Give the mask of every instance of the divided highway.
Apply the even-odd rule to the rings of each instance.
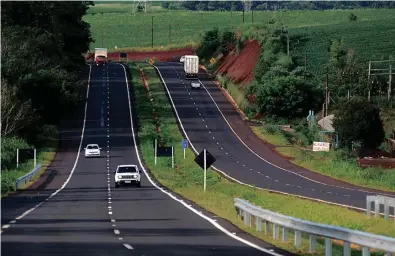
[[[62,131],[64,149],[57,155],[57,160],[49,168],[50,172],[61,174],[61,178],[49,175],[40,190],[20,193],[2,201],[2,230],[1,255],[27,255],[31,256],[40,255],[147,255],[280,255],[268,250],[273,250],[284,255],[290,255],[244,233],[223,220],[194,206],[196,213],[189,209],[190,204],[172,199],[178,197],[158,187],[144,171],[141,188],[122,187],[114,189],[113,172],[118,164],[137,164],[141,167],[136,150],[136,123],[132,121],[133,112],[124,67],[119,64],[111,64],[105,68],[91,68],[86,107],[84,113],[83,131],[69,128]],[[96,143],[100,145],[102,154],[101,158],[85,159],[83,149],[87,143]],[[55,188],[60,186],[65,181],[61,189],[55,192]],[[35,207],[30,211],[25,207]],[[217,156],[219,152],[212,152]],[[71,169],[70,176],[66,176]]]
[[[254,152],[247,147],[232,130],[224,117],[235,118],[239,115],[214,83],[208,79],[207,82],[203,82],[201,90],[191,90],[190,84],[191,80],[184,80],[183,66],[179,63],[172,62],[166,63],[156,62],[156,66],[162,77],[168,90],[183,127],[191,143],[199,152],[205,148],[217,159],[214,166],[225,174],[241,183],[252,185],[261,188],[273,190],[338,204],[355,207],[362,209],[366,208],[366,196],[378,194],[377,191],[362,188],[348,184],[346,187],[325,184],[342,184],[342,182],[316,174],[312,175],[325,181],[325,183],[307,177],[308,171],[298,171],[291,169],[285,169],[270,163],[271,159],[260,152]],[[384,193],[392,197],[395,193]],[[239,117],[238,122],[242,124],[243,120]],[[224,107],[220,112],[218,105]],[[215,93],[215,100],[210,96]]]

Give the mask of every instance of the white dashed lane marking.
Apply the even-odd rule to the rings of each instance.
[[[122,244],[128,249],[133,250],[133,247],[129,244]]]
[[[116,229],[115,228],[114,233],[117,235],[121,234],[120,233],[120,231]]]

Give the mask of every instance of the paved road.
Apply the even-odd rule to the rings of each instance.
[[[41,188],[9,197],[2,206],[2,220],[3,228],[1,249],[2,255],[38,255],[147,255],[269,255],[235,239],[221,231],[208,221],[199,216],[151,184],[146,176],[142,179],[142,188],[125,187],[115,189],[113,182],[113,170],[120,164],[138,163],[131,126],[127,89],[123,67],[118,64],[110,64],[108,68],[92,68],[91,79],[86,114],[86,120],[81,149],[79,146],[79,133],[75,128],[69,127],[63,131],[63,150],[67,154],[59,153],[56,162],[50,166],[50,170],[63,175],[48,176],[41,183]],[[210,214],[210,217],[239,237],[266,248],[272,249],[285,255],[290,253],[283,252],[247,235],[225,221]],[[89,143],[98,143],[102,149],[102,158],[85,159],[82,148]],[[64,188],[43,204],[40,203],[47,196],[54,192],[65,181],[67,182]],[[23,213],[29,206],[40,204],[37,208],[21,218],[17,216]],[[72,149],[80,153],[77,157],[77,165],[73,168],[74,160],[71,156]],[[73,169],[71,179],[66,180],[67,168]]]
[[[208,89],[190,90],[190,80],[185,80],[183,74],[183,67],[179,63],[171,62],[167,63],[161,62],[156,64],[166,84],[184,128],[195,149],[200,152],[205,148],[217,159],[214,166],[233,178],[239,181],[262,188],[275,190],[344,205],[366,208],[366,195],[377,194],[373,192],[358,191],[359,187],[337,181],[322,175],[315,174],[312,181],[298,175],[310,176],[312,173],[306,170],[299,171],[292,165],[287,171],[272,165],[261,159],[266,157],[268,161],[272,161],[273,154],[267,155],[259,153],[260,157],[253,153],[238,139],[221,114],[208,92],[215,93],[215,101],[222,109],[223,114],[229,119],[236,119],[235,124],[243,122],[239,115],[218,88],[210,81],[202,82]],[[319,179],[326,184],[338,184],[350,187],[354,190],[333,186],[328,186],[313,181]],[[291,172],[297,172],[298,176]]]

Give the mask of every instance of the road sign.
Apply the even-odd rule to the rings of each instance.
[[[329,151],[330,149],[330,143],[324,142],[313,142],[313,151]]]
[[[184,139],[182,141],[182,148],[184,149],[188,148],[188,140]]]
[[[120,54],[120,58],[127,58],[127,53],[121,52]]]
[[[215,58],[211,58],[210,61],[211,64],[213,64],[217,61],[216,60]]]
[[[157,156],[160,157],[172,157],[172,147],[157,147]]]
[[[216,160],[217,159],[213,156],[206,150],[206,169],[210,167]],[[203,170],[204,168],[204,149],[194,160]]]

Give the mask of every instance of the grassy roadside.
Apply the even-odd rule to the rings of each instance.
[[[277,151],[284,156],[293,158],[292,162],[298,165],[315,172],[330,176],[330,177],[365,187],[395,192],[395,172],[379,168],[368,168],[364,169],[358,166],[355,160],[356,159],[348,160],[343,157],[341,151],[319,152],[313,152],[300,149],[296,147],[292,147],[284,135],[280,130],[273,134],[269,134],[264,127],[250,127],[256,135],[263,140],[275,146]]]
[[[154,69],[146,64],[141,64],[148,79],[149,86],[154,99],[153,104],[159,116],[159,121],[161,125],[161,130],[168,145],[175,145],[175,169],[171,169],[171,159],[159,158],[156,166],[154,165],[152,141],[156,134],[156,128],[151,103],[148,99],[146,89],[140,78],[136,63],[130,64],[135,94],[135,99],[139,116],[139,125],[140,149],[145,164],[160,183],[217,215],[230,221],[235,225],[253,235],[287,250],[304,255],[323,255],[323,242],[319,240],[318,251],[314,254],[307,253],[308,243],[305,236],[302,250],[298,251],[294,248],[292,242],[284,243],[272,239],[272,236],[259,232],[245,226],[241,220],[237,218],[233,205],[233,198],[238,197],[246,199],[269,210],[307,220],[356,229],[383,235],[395,237],[395,229],[389,229],[388,224],[383,219],[367,218],[364,214],[345,209],[341,207],[332,206],[299,199],[292,196],[287,196],[269,193],[229,182],[212,171],[208,171],[207,184],[207,191],[203,193],[203,175],[201,169],[193,162],[194,154],[191,149],[187,149],[185,161],[180,144],[183,137],[179,129],[164,89]],[[334,255],[342,255],[342,248],[334,246]],[[289,241],[293,241],[292,235]]]
[[[2,171],[1,176],[1,198],[5,197],[15,192],[15,183],[17,179],[28,173],[33,170],[34,166],[34,160],[30,160],[20,165],[19,169],[14,169],[6,170]],[[25,189],[31,186],[46,170],[55,157],[58,146],[58,140],[51,140],[51,145],[37,155],[37,164],[41,163],[43,165],[39,170],[34,176],[31,181],[26,183],[21,189]]]
[[[292,145],[283,132],[279,128],[269,133],[262,125],[261,127],[251,126],[252,131],[261,139],[275,146],[277,152],[287,158],[293,158],[292,162],[311,171],[318,173],[353,184],[364,187],[382,190],[386,191],[395,192],[395,172],[387,169],[377,168],[369,168],[363,169],[357,164],[356,160],[344,157],[341,151],[336,152],[332,151],[328,152],[314,152],[303,150]],[[247,104],[244,98],[244,93],[226,77],[218,76],[216,78],[234,100],[241,110],[248,111]],[[383,119],[387,133],[393,129],[394,125],[393,113],[387,110],[383,113]]]

